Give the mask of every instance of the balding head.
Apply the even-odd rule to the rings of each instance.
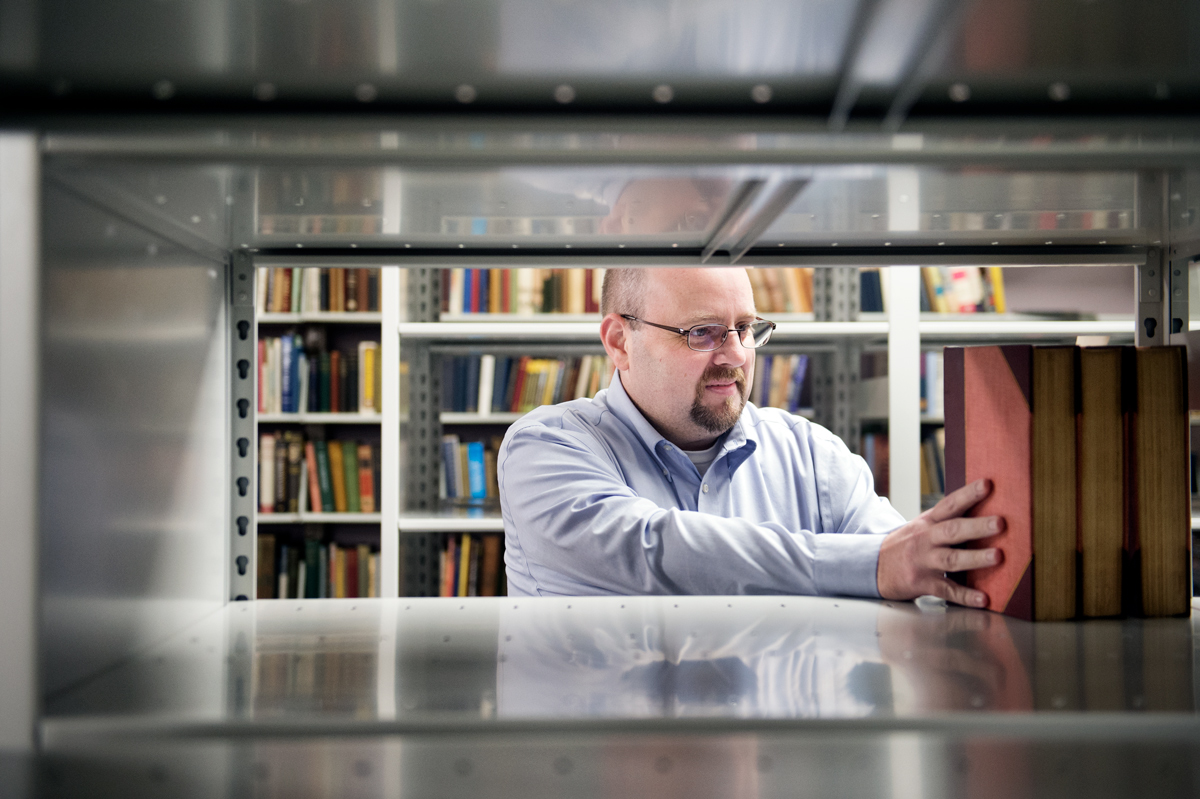
[[[644,313],[647,276],[645,268],[612,268],[605,271],[603,280],[600,310],[602,316],[612,313],[641,317]]]

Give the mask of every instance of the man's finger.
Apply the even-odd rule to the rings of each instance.
[[[963,586],[944,578],[935,581],[931,593],[956,604],[977,608],[986,606],[988,600],[987,595],[980,591]]]
[[[984,549],[960,549],[945,547],[939,547],[930,551],[927,556],[930,562],[929,567],[937,571],[950,572],[958,572],[993,566],[1001,562],[1002,554],[1000,550],[992,548]]]
[[[1002,517],[994,516],[987,517],[963,517],[951,519],[937,524],[930,531],[930,542],[936,546],[951,546],[987,537],[999,533],[1005,529],[1005,522]]]
[[[992,485],[991,480],[981,479],[967,485],[949,494],[939,501],[929,513],[929,519],[936,523],[960,516],[986,497],[991,493]]]

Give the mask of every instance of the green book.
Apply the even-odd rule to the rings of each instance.
[[[329,512],[335,509],[327,443],[323,440],[315,440],[314,445],[317,460],[318,478],[318,483],[321,495],[322,508]]]
[[[306,565],[305,578],[305,584],[302,596],[306,598],[319,598],[320,560],[320,554],[321,546],[319,541],[313,538],[308,538],[305,542],[305,561]]]
[[[345,440],[341,442],[334,442],[334,446],[340,443],[343,448],[343,458],[347,505],[348,512],[361,512],[358,476],[357,442],[353,440]]]

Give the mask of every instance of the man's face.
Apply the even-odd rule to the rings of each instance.
[[[704,448],[736,423],[747,400],[753,380],[754,350],[744,348],[735,332],[731,332],[722,346],[711,352],[694,352],[681,335],[645,325],[639,325],[627,335],[629,363],[621,378],[624,388],[642,412],[666,439],[685,449]],[[731,327],[755,320],[755,309],[750,284],[744,268],[712,269],[648,269],[643,320],[685,329],[702,324],[721,324]]]

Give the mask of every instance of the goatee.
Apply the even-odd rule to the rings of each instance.
[[[697,386],[694,400],[689,413],[691,421],[708,432],[719,435],[731,429],[739,419],[747,399],[746,393],[747,383],[745,373],[741,368],[733,369],[725,367],[712,366],[704,372]],[[732,381],[736,384],[737,394],[727,398],[716,408],[711,408],[703,404],[705,388],[709,383]]]

